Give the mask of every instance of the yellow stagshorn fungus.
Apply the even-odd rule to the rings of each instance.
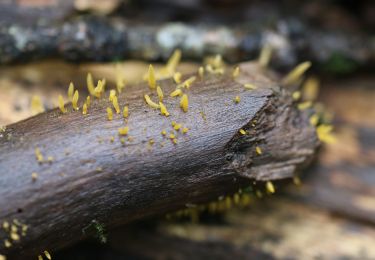
[[[173,91],[170,95],[172,97],[181,96],[183,93],[181,89],[177,89]]]
[[[41,163],[43,162],[44,158],[39,148],[35,148],[35,155],[38,162]]]
[[[245,89],[252,90],[256,89],[257,88],[254,84],[250,83],[246,83],[243,85]]]
[[[234,98],[234,102],[238,104],[240,101],[240,96],[237,96]]]
[[[91,95],[95,95],[95,90],[94,81],[92,76],[90,72],[89,74],[88,72],[86,80],[88,90],[90,94]]]
[[[232,73],[232,77],[235,78],[239,76],[240,72],[240,67],[238,66],[236,67],[235,67]]]
[[[148,84],[150,88],[151,89],[155,89],[156,87],[156,78],[154,69],[152,65],[152,64],[149,65],[148,74]]]
[[[118,99],[117,96],[113,96],[112,101],[113,106],[117,114],[120,114],[121,110],[120,111],[120,107],[118,103]]]
[[[239,130],[240,134],[245,135],[246,135],[246,131],[243,129],[241,129]]]
[[[177,49],[176,49],[168,60],[165,68],[167,72],[167,73],[172,74],[174,73],[181,59],[181,50]]]
[[[70,101],[72,101],[74,92],[74,86],[73,82],[70,82],[68,89],[68,97]]]
[[[82,114],[85,115],[87,114],[87,110],[88,110],[86,102],[85,104],[84,102],[82,110]]]
[[[281,81],[284,86],[287,86],[298,83],[302,76],[311,66],[311,62],[307,61],[298,65],[281,80],[283,81]]]
[[[319,93],[319,84],[320,84],[318,79],[314,77],[311,77],[307,79],[302,88],[302,96],[304,100],[309,101],[315,101]]]
[[[105,79],[101,80],[99,80],[96,87],[95,86],[94,92],[94,96],[98,98],[100,98],[103,93],[104,93],[105,87]]]
[[[163,101],[164,95],[162,90],[160,86],[156,86],[158,87],[156,89],[159,100],[161,103]]]
[[[87,96],[85,104],[86,102],[87,106],[88,107],[89,107],[91,103],[91,100],[90,96]]]
[[[274,186],[272,182],[271,181],[267,181],[266,184],[266,188],[267,192],[272,193],[270,194],[275,193],[275,191],[276,191]]]
[[[123,117],[126,118],[128,117],[129,113],[128,106],[124,106],[123,111]]]
[[[272,49],[271,45],[267,44],[262,47],[258,60],[259,65],[264,68],[266,68],[268,65],[272,57],[272,53],[273,49]]]
[[[327,144],[335,143],[336,139],[336,138],[332,133],[333,127],[332,125],[322,124],[324,125],[319,125],[316,130],[317,132],[318,137],[322,142],[329,143]]]
[[[121,69],[119,64],[116,64],[116,86],[118,93],[121,93],[122,91],[125,87],[126,86],[126,82],[124,77],[122,73],[121,74]]]
[[[45,249],[44,254],[48,260],[51,260],[51,256],[49,252],[46,250]]]
[[[257,154],[260,155],[262,154],[262,151],[260,147],[258,146],[257,145],[255,149]]]
[[[144,97],[144,98],[146,102],[151,108],[158,109],[161,107],[156,103],[152,101],[149,95],[145,94]]]
[[[173,78],[175,83],[177,84],[181,83],[181,79],[182,75],[180,72],[176,72],[175,74],[174,72]]]
[[[187,94],[183,94],[180,101],[180,106],[184,112],[187,112],[188,110],[188,105],[189,103]]]
[[[113,101],[113,97],[116,96],[116,90],[115,89],[111,89],[109,95],[109,101],[112,102]]]
[[[119,128],[118,131],[119,135],[127,135],[129,130],[129,127],[126,126],[126,127]]]
[[[106,108],[107,114],[107,118],[109,121],[113,120],[113,112],[111,108],[109,107]]]
[[[40,97],[36,95],[34,95],[33,97],[32,95],[31,104],[31,109],[33,114],[36,114],[41,113],[45,111],[43,104]]]
[[[204,73],[205,71],[203,66],[200,66],[198,70],[198,74],[201,79],[203,79],[204,75]]]
[[[73,109],[78,110],[79,110],[78,102],[79,98],[79,94],[78,90],[75,90],[74,94],[72,98],[72,105]]]
[[[161,102],[159,102],[160,110],[161,114],[164,115],[168,117],[170,114],[167,110],[167,109],[163,103]]]
[[[67,111],[67,110],[64,105],[64,100],[61,94],[60,96],[59,94],[58,98],[59,108],[62,113],[66,113]]]

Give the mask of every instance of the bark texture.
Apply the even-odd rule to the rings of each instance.
[[[46,112],[7,127],[0,138],[0,222],[16,219],[29,226],[27,234],[9,248],[0,247],[0,251],[10,257],[23,257],[37,254],[46,249],[55,250],[85,237],[82,231],[94,220],[107,226],[112,227],[150,216],[184,208],[186,204],[206,202],[249,185],[253,181],[263,181],[292,177],[296,170],[311,160],[318,145],[314,127],[309,126],[307,113],[298,110],[289,93],[267,77],[254,63],[241,64],[241,76],[235,81],[230,76],[206,75],[204,79],[195,81],[189,91],[189,111],[185,114],[179,107],[179,98],[166,97],[164,102],[172,116],[166,117],[145,104],[143,94],[152,92],[151,96],[155,101],[158,97],[144,85],[129,87],[119,97],[120,105],[129,104],[129,118],[126,124],[121,115],[115,114],[112,121],[107,121],[106,108],[111,105],[107,97],[93,101],[86,117],[68,105],[68,113],[63,114],[57,109]],[[161,134],[162,129],[172,132],[172,120],[190,129],[186,135],[176,131],[177,145]],[[159,82],[166,96],[176,87],[171,79]],[[39,163],[35,157],[35,148],[39,148],[44,157],[53,156],[54,161]],[[129,133],[124,144],[119,141],[118,128],[129,126]],[[259,87],[255,90],[247,90],[240,84],[247,82]],[[38,173],[38,177],[34,182],[31,177],[32,172]],[[0,232],[1,241],[8,236],[6,232]],[[256,154],[255,146],[261,147],[262,154]],[[248,130],[248,135],[239,134],[240,129]],[[239,95],[241,100],[238,104],[232,100]],[[154,145],[148,143],[152,138]]]

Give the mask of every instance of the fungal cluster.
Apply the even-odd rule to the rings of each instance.
[[[9,248],[13,246],[17,243],[20,242],[21,238],[27,236],[28,226],[17,219],[14,219],[10,221],[5,220],[1,223],[0,232],[5,232],[7,238],[4,239],[3,242],[5,248]],[[0,260],[4,259],[5,260],[6,258],[5,256],[0,253]]]

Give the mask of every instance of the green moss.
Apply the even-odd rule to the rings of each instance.
[[[347,74],[355,71],[358,67],[357,63],[349,58],[345,57],[342,53],[336,52],[331,55],[331,56],[325,64],[323,64],[323,69],[328,72],[336,74]]]
[[[107,242],[107,236],[105,230],[104,224],[101,223],[94,219],[95,220],[92,220],[90,224],[83,228],[82,231],[84,234],[88,234],[93,233],[96,238],[103,244]]]

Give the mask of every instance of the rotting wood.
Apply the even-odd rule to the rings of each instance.
[[[158,96],[146,86],[127,87],[118,99],[122,108],[126,103],[129,107],[129,118],[126,125],[121,115],[114,114],[114,119],[108,122],[105,110],[110,104],[107,97],[93,100],[86,116],[67,105],[68,113],[64,114],[55,109],[9,126],[0,135],[0,222],[17,220],[28,225],[27,234],[9,248],[0,247],[0,251],[12,257],[40,254],[44,249],[55,250],[85,237],[82,230],[95,220],[111,227],[153,215],[161,214],[181,208],[190,203],[204,203],[224,194],[231,193],[256,181],[276,180],[290,177],[313,158],[318,142],[314,128],[309,124],[308,113],[298,110],[289,93],[267,77],[256,64],[244,63],[241,67],[241,75],[234,81],[231,76],[205,75],[204,79],[195,81],[188,92],[189,98],[188,113],[183,112],[179,106],[179,99],[169,97],[164,100],[171,117],[161,116],[159,111],[146,105],[142,95],[148,93],[156,101]],[[172,131],[172,120],[190,129],[186,134],[176,133],[177,145],[160,133],[164,128],[168,134]],[[171,79],[158,82],[167,95],[176,87]],[[120,140],[117,129],[129,125],[129,133],[124,145]],[[44,158],[52,156],[54,161],[39,163],[35,157],[35,148],[39,148]],[[254,90],[246,90],[242,85],[250,82],[258,87]],[[235,96],[242,97],[239,103],[232,102]],[[2,230],[0,240],[4,240],[8,235]],[[255,146],[261,147],[262,154],[256,154]],[[249,132],[244,135],[239,133],[240,128]],[[38,174],[36,179],[31,177],[33,172]]]

